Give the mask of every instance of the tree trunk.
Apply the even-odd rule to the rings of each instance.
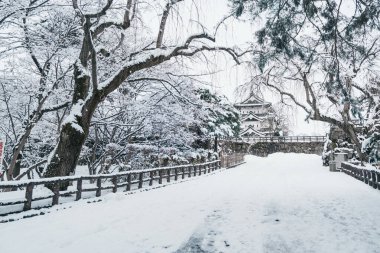
[[[82,148],[89,132],[90,124],[92,116],[97,106],[101,100],[97,94],[89,92],[90,78],[81,64],[77,63],[74,69],[75,83],[72,107],[62,126],[57,146],[55,148],[50,155],[45,170],[44,177],[53,177],[68,176],[72,173],[74,173],[80,154]],[[67,183],[60,184],[60,189],[62,190],[66,189],[68,185]],[[45,186],[51,188],[50,184]]]
[[[16,177],[20,174],[20,170],[22,157],[21,153],[23,149],[24,148],[28,138],[34,125],[35,124],[29,124],[26,128],[23,135],[21,136],[17,142],[17,143],[13,149],[13,151],[12,158],[8,166],[7,171],[7,180],[9,181]]]
[[[23,156],[22,153],[19,153],[17,157],[17,160],[15,166],[14,165],[13,177],[18,177],[16,176],[20,175],[21,168],[21,164]]]
[[[355,131],[352,126],[349,126],[347,130],[347,131],[349,135],[351,140],[353,141],[361,163],[365,160],[365,156],[362,151],[361,148],[361,143],[356,134]]]
[[[47,166],[44,176],[49,177],[66,176],[75,171],[75,167],[78,160],[81,149],[86,137],[86,133],[84,131],[85,126],[81,126],[84,132],[78,131],[77,127],[73,127],[73,124],[68,123],[63,126],[61,131],[59,139],[58,144],[54,151],[51,155],[49,164]]]
[[[76,115],[74,121],[68,121],[63,124],[62,129],[60,133],[58,144],[54,150],[50,155],[50,159],[48,162],[44,175],[46,177],[53,177],[68,176],[75,172],[75,168],[77,164],[80,154],[82,148],[88,135],[90,126],[90,122],[94,111],[97,105],[98,104],[93,102],[83,106],[81,112],[81,116]],[[60,189],[62,190],[67,188],[68,184],[66,183],[60,185]],[[70,114],[68,117],[70,118]]]

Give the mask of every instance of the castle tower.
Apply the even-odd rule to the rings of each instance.
[[[241,137],[262,136],[269,136],[273,135],[274,131],[274,112],[271,103],[267,102],[255,95],[251,94],[248,99],[234,105],[240,113],[241,119],[241,130],[240,135]]]

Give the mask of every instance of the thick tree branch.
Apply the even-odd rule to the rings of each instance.
[[[55,111],[68,107],[70,105],[70,101],[66,101],[66,102],[60,104],[47,108],[41,110],[41,115],[45,114],[46,113]]]
[[[35,164],[26,169],[26,170],[15,178],[13,179],[15,180],[19,180],[29,173],[31,170],[35,169],[39,166],[47,162],[47,160],[43,160],[39,162],[38,162]]]
[[[105,5],[99,12],[90,14],[84,14],[86,18],[99,18],[104,15],[105,15],[108,10],[111,6],[113,2],[113,0],[107,0],[107,3]]]
[[[204,51],[223,51],[228,53],[238,63],[240,63],[238,58],[246,52],[239,54],[230,48],[222,47],[211,47],[203,45],[203,46],[191,48],[190,47],[191,42],[198,39],[205,39],[210,41],[214,41],[214,38],[206,34],[198,34],[189,37],[182,46],[171,48],[161,48],[150,50],[143,51],[135,55],[131,61],[129,61],[121,68],[110,78],[99,84],[99,89],[98,95],[103,98],[113,91],[118,87],[133,73],[144,69],[152,67],[178,56],[192,56],[199,52]]]
[[[170,11],[170,10],[173,6],[179,2],[184,1],[182,0],[171,0],[171,1],[167,3],[163,12],[160,23],[159,30],[156,42],[156,48],[160,48],[162,45],[163,38],[165,30],[167,19],[169,15]]]

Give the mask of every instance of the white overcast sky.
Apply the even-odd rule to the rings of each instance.
[[[199,23],[203,24],[208,32],[212,32],[220,20],[229,13],[228,0],[194,0],[192,1],[185,1],[181,7],[181,22],[177,22],[179,15],[172,15],[172,24],[177,24],[173,27],[169,28],[170,37],[184,38],[188,34],[200,31]],[[204,78],[212,84],[212,90],[225,95],[233,102],[245,99],[242,97],[236,97],[234,92],[237,86],[246,82],[252,77],[244,66],[237,66],[233,60],[227,55],[220,54],[210,58],[210,63],[206,64],[196,64],[195,68],[199,69],[202,73],[207,71],[218,72]],[[254,33],[261,24],[259,23],[252,24],[243,20],[229,19],[218,31],[216,38],[218,45],[229,46],[238,46],[245,49],[254,39]],[[294,134],[300,135],[325,134],[328,128],[327,125],[317,122],[305,122],[306,114],[299,110],[295,110],[289,117],[292,122],[292,130]],[[264,94],[264,99],[273,103],[278,102],[276,96],[269,94]],[[195,20],[189,24],[185,20]],[[186,13],[184,13],[182,8],[186,8]]]

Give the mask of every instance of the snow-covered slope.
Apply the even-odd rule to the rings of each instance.
[[[129,195],[123,193],[109,194],[100,202],[89,204],[83,202],[66,204],[68,209],[41,216],[0,225],[0,252],[29,252],[48,253],[69,252],[114,253],[169,252],[296,252],[380,252],[380,192],[342,173],[330,173],[326,167],[322,167],[320,157],[314,155],[294,154],[274,154],[266,158],[248,156],[244,165],[212,175],[150,191]]]

